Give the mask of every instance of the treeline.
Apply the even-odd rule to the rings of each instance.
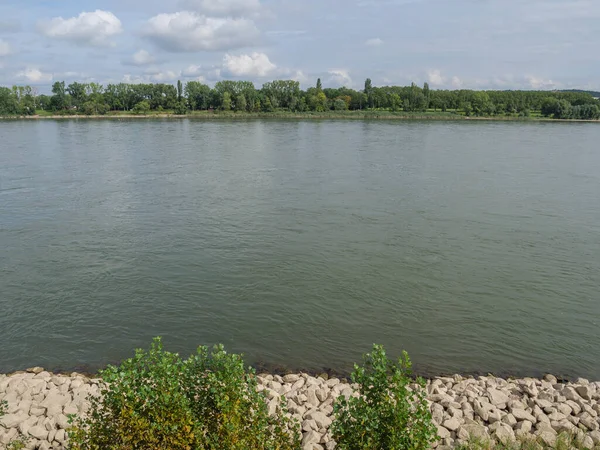
[[[315,112],[357,110],[403,111],[409,112],[448,111],[469,116],[496,116],[501,115],[526,117],[535,112],[547,117],[566,119],[600,119],[600,101],[587,92],[533,91],[484,91],[462,90],[432,90],[426,82],[422,88],[414,83],[410,86],[373,86],[370,79],[365,80],[364,90],[357,90],[346,88],[323,88],[320,78],[314,87],[302,90],[298,81],[277,80],[266,83],[258,90],[251,81],[220,81],[212,88],[200,82],[191,81],[184,84],[179,80],[176,86],[169,84],[110,84],[105,87],[96,83],[75,83],[56,82],[52,87],[52,95],[38,95],[30,86],[0,87],[0,115],[31,115],[40,110],[61,114],[103,114],[120,111],[143,114],[153,111],[185,114],[191,111],[214,110],[245,112],[274,112],[279,111],[302,112]]]

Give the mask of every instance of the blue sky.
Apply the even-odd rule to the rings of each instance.
[[[368,76],[375,85],[421,83],[428,81],[433,88],[522,89],[584,88],[600,90],[600,27],[600,0],[170,0],[45,0],[0,0],[0,85],[31,84],[44,91],[56,80],[109,83],[120,82],[173,82],[177,80],[201,80],[211,84],[222,79],[250,79],[258,85],[272,79],[298,79],[305,88],[320,77],[325,86],[361,87]]]

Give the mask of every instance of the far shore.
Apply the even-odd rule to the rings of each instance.
[[[240,120],[271,119],[294,120],[409,120],[465,121],[538,122],[562,122],[575,123],[588,122],[600,124],[600,120],[568,119],[556,119],[544,117],[526,117],[504,116],[467,117],[463,115],[442,113],[432,114],[395,114],[387,112],[378,113],[370,111],[366,112],[355,111],[346,113],[333,112],[329,113],[233,113],[207,112],[178,115],[170,113],[146,114],[117,114],[95,115],[42,115],[20,116],[0,116],[0,120],[100,120],[105,119],[109,120],[136,119],[182,119],[205,120]]]

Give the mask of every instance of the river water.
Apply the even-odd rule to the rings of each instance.
[[[347,371],[374,342],[384,344],[392,356],[406,348],[420,373],[486,372],[532,376],[543,372],[600,379],[600,126],[596,124],[471,122],[222,121],[136,120],[132,121],[0,121],[0,372],[36,365],[52,368],[96,367],[122,359],[160,334],[167,348],[190,354],[198,344],[224,343],[228,349],[245,353],[248,362],[299,369]]]

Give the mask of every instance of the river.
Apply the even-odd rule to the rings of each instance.
[[[131,355],[134,348],[148,346],[153,336],[162,335],[167,348],[190,354],[198,344],[224,343],[229,350],[244,353],[248,362],[299,369],[347,371],[374,342],[383,343],[391,356],[406,348],[420,374],[488,372],[531,376],[544,373],[600,379],[600,125],[580,123],[365,121],[197,121],[185,120],[63,121],[0,121],[0,372],[40,365],[49,368],[99,367]]]

